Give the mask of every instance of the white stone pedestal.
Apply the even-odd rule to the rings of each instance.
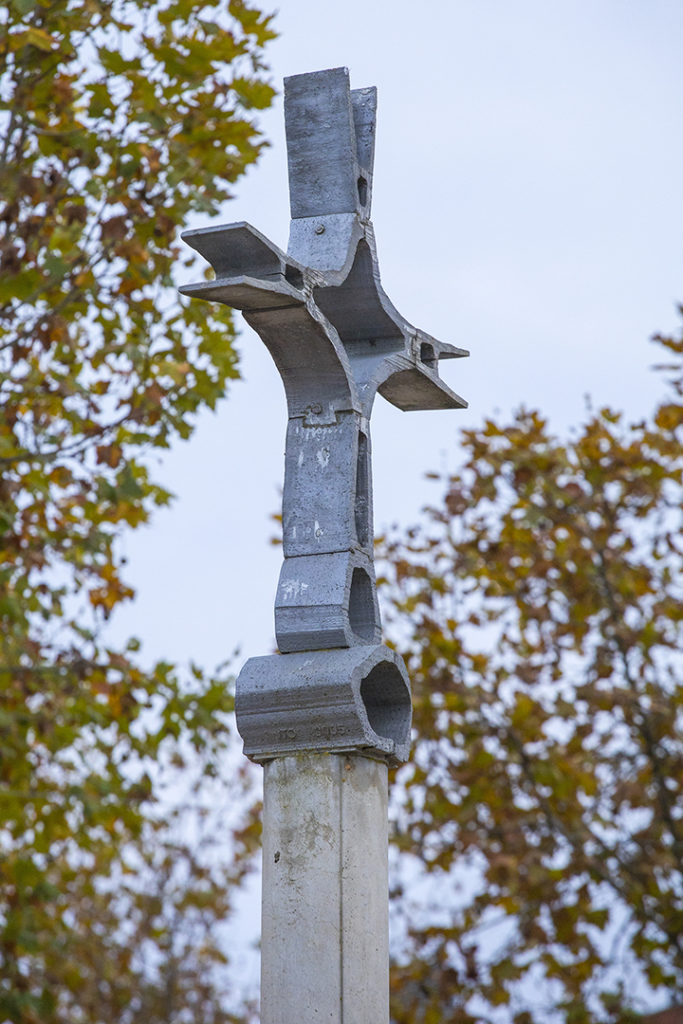
[[[277,758],[265,765],[264,787],[261,1024],[389,1024],[388,933],[388,884],[387,765],[355,755],[304,754]]]

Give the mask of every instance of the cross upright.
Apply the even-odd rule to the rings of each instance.
[[[376,392],[403,410],[459,408],[466,405],[439,377],[439,360],[468,354],[411,326],[396,310],[382,288],[370,215],[376,115],[376,89],[350,89],[348,69],[340,68],[285,79],[285,109],[291,218],[287,253],[246,222],[187,231],[182,237],[213,265],[216,279],[182,287],[182,293],[239,308],[271,353],[284,384],[288,413],[283,500],[283,561],[275,604],[275,629],[280,654],[249,659],[236,683],[236,713],[246,755],[265,766],[262,1024],[306,1024],[307,1020],[379,1024],[388,1021],[386,962],[386,766],[408,756],[411,717],[410,684],[401,658],[382,643],[373,558],[372,491],[369,421]],[[310,810],[318,838],[328,818],[338,835],[330,863],[309,834],[309,847],[301,848]],[[326,896],[333,857],[338,858],[331,902]],[[303,883],[312,888],[308,903],[300,890]],[[321,922],[326,938],[317,944]]]

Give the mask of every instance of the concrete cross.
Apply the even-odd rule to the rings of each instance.
[[[215,280],[181,287],[184,294],[237,307],[268,348],[284,383],[288,410],[283,501],[283,562],[275,605],[275,627],[280,654],[249,659],[236,682],[236,714],[246,756],[266,765],[264,864],[262,1015],[263,1024],[304,1024],[308,1019],[374,1024],[387,1020],[386,943],[367,922],[367,911],[374,906],[381,937],[386,921],[386,766],[408,756],[411,716],[410,687],[402,660],[382,643],[374,573],[369,421],[376,392],[403,410],[459,408],[466,405],[439,377],[439,360],[468,354],[413,327],[397,312],[382,288],[370,214],[375,131],[376,89],[350,90],[348,69],[340,68],[285,79],[285,108],[291,215],[287,253],[245,222],[189,231],[182,237],[213,265]],[[314,817],[318,835],[329,826],[338,846],[325,856],[305,842],[307,815]],[[329,900],[324,895],[333,865],[347,864],[337,872]],[[308,904],[300,893],[302,884],[317,887]],[[331,914],[328,930],[316,945],[322,922]],[[292,956],[298,965],[296,982],[291,981]],[[368,854],[359,860],[356,840]],[[296,922],[297,946],[288,923]],[[350,771],[357,784],[344,787]]]
[[[442,343],[410,325],[396,310],[382,289],[370,212],[375,133],[376,89],[350,90],[348,69],[340,68],[285,79],[285,108],[292,224],[286,254],[246,222],[185,232],[182,237],[212,264],[217,279],[180,288],[183,293],[237,307],[268,347],[284,382],[288,409],[283,506],[283,563],[275,605],[275,630],[281,653],[347,650],[345,658],[255,659],[241,674],[237,692],[238,723],[247,754],[257,760],[301,749],[375,749],[383,755],[405,758],[410,724],[410,701],[407,682],[395,657],[383,647],[370,654],[382,642],[374,574],[369,420],[376,392],[404,410],[458,408],[466,404],[440,380],[439,359],[468,355],[466,351]],[[374,669],[376,685],[366,684],[366,702],[333,679],[359,672],[364,678]],[[324,678],[325,696],[314,691],[313,677]],[[286,695],[298,692],[295,709]],[[374,690],[385,692],[384,709]]]

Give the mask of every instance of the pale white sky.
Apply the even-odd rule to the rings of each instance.
[[[683,300],[682,100],[683,5],[677,0],[441,0],[374,2],[370,0],[284,0],[276,24],[282,36],[269,49],[273,81],[280,90],[284,75],[344,65],[350,68],[352,87],[377,85],[379,96],[373,213],[385,290],[404,316],[438,338],[471,349],[471,359],[444,364],[444,378],[471,403],[465,412],[401,413],[378,398],[373,416],[376,530],[391,522],[410,524],[439,491],[423,480],[424,471],[457,468],[459,428],[476,425],[496,407],[506,414],[520,404],[541,407],[560,431],[582,419],[585,393],[637,415],[650,408],[657,393],[650,334],[676,327],[675,303]],[[158,513],[152,526],[125,541],[129,577],[139,598],[114,621],[111,638],[138,634],[148,656],[197,661],[211,667],[241,645],[244,656],[270,652],[273,645],[272,609],[281,554],[267,544],[282,478],[286,408],[278,374],[259,338],[241,324],[242,382],[235,384],[215,415],[204,416],[194,437],[165,456],[157,476],[179,496],[171,509]],[[247,220],[285,248],[289,219],[282,97],[260,121],[273,146],[238,188],[238,197],[226,210],[225,221]]]

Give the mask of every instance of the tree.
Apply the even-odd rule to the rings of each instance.
[[[174,266],[184,261],[175,235],[190,213],[215,214],[264,144],[248,113],[272,102],[261,49],[273,35],[269,18],[241,0],[82,0],[11,0],[0,12],[0,731],[0,1020],[30,1024],[202,1020],[216,1024],[233,1019],[218,997],[216,966],[223,957],[211,932],[248,864],[253,832],[234,833],[233,860],[222,868],[199,840],[209,811],[201,805],[179,834],[173,777],[210,780],[229,736],[225,716],[231,705],[224,674],[211,679],[195,668],[187,679],[166,662],[145,668],[133,639],[125,650],[113,650],[101,641],[102,625],[119,603],[132,597],[115,550],[120,531],[137,527],[171,497],[150,476],[149,453],[190,435],[197,412],[214,406],[238,372],[230,315],[225,307],[201,307],[180,300],[174,289]]]
[[[634,425],[607,407],[596,412],[566,441],[554,436],[541,413],[521,409],[510,423],[491,421],[463,434],[465,458],[461,471],[446,480],[443,501],[428,510],[422,527],[384,539],[384,594],[413,683],[417,741],[412,762],[399,771],[395,788],[397,900],[394,912],[402,937],[392,981],[393,1020],[398,1024],[493,1021],[521,1023],[627,1021],[640,1009],[683,996],[683,752],[680,736],[683,713],[683,547],[681,540],[683,505],[683,338],[656,338],[668,353],[669,390],[652,415]]]

